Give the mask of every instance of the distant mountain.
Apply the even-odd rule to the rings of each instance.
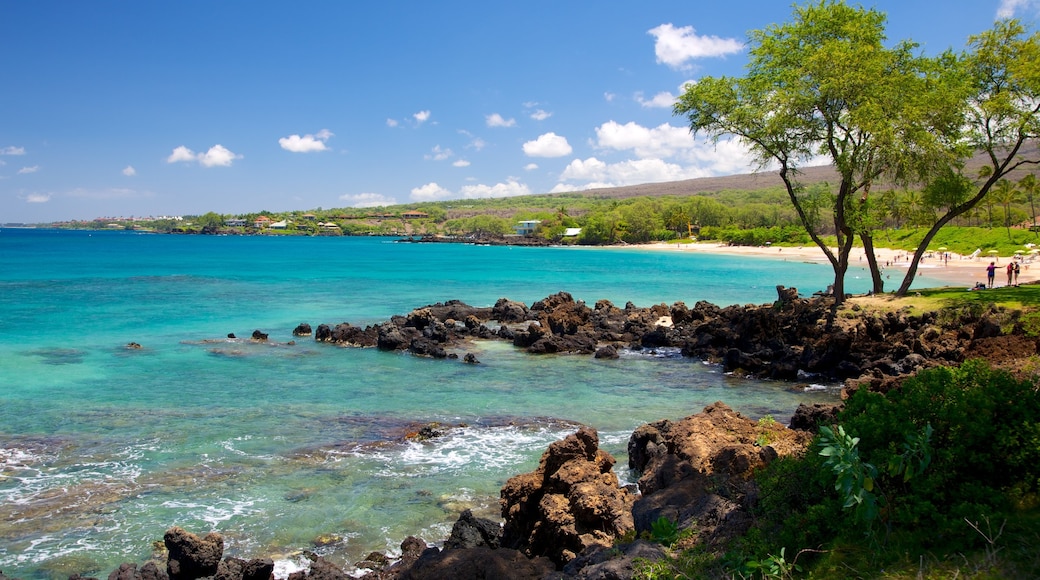
[[[730,176],[700,178],[678,181],[586,190],[579,192],[592,197],[613,198],[621,199],[633,197],[648,196],[692,195],[723,190],[756,190],[774,187],[782,187],[783,183],[776,170],[768,171]],[[836,184],[838,180],[837,173],[832,165],[801,168],[800,180],[807,185],[826,181]],[[1022,155],[1034,159],[1040,158],[1038,154],[1038,144],[1034,142],[1026,145],[1022,150]],[[978,154],[967,165],[970,172],[975,173],[985,162],[984,155]],[[1028,173],[1037,171],[1037,166],[1029,166],[1012,173],[1009,177],[1012,181],[1016,181]]]

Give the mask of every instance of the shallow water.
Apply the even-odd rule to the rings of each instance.
[[[584,356],[531,356],[498,342],[470,344],[481,365],[320,344],[290,336],[299,322],[370,324],[430,303],[454,299],[485,307],[503,296],[529,303],[563,290],[590,304],[600,299],[643,306],[672,302],[759,303],[775,300],[775,284],[798,287],[805,294],[827,287],[831,275],[828,266],[768,259],[742,260],[682,252],[400,244],[384,239],[167,236],[116,232],[4,230],[0,235],[0,571],[26,579],[107,573],[123,561],[148,559],[152,544],[172,524],[200,533],[215,529],[225,536],[228,555],[278,557],[280,576],[293,568],[302,549],[314,550],[341,564],[355,561],[371,550],[393,550],[410,533],[432,541],[445,537],[462,508],[496,517],[498,490],[509,476],[533,469],[547,445],[585,423],[599,429],[602,446],[619,458],[621,479],[632,477],[623,469],[628,435],[642,422],[686,416],[719,399],[754,419],[769,414],[785,422],[799,402],[835,400],[836,387],[744,380],[673,352],[627,353],[612,362]],[[405,441],[404,435],[431,421],[444,424],[446,436],[425,442]],[[229,332],[247,338],[255,328],[270,334],[270,344],[225,338]],[[850,275],[851,292],[866,290],[868,277],[863,272]]]

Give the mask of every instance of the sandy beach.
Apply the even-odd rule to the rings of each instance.
[[[977,282],[985,283],[987,276],[986,269],[990,262],[996,262],[995,286],[1000,287],[1007,285],[1006,265],[1012,261],[1012,257],[993,257],[984,255],[974,258],[950,252],[947,260],[939,253],[926,254],[919,265],[917,273],[943,280],[951,286],[973,287]],[[692,243],[688,244],[656,243],[632,247],[658,249],[662,251],[698,252],[739,256],[759,256],[779,259],[826,263],[827,259],[822,251],[817,246],[789,247],[747,246],[733,246],[717,243]],[[906,251],[881,248],[875,248],[875,254],[886,275],[886,290],[895,290],[904,277],[912,255]],[[1040,262],[1032,263],[1027,259],[1022,261],[1018,280],[1020,284],[1040,280]],[[853,248],[849,265],[867,267],[866,257],[862,248]]]

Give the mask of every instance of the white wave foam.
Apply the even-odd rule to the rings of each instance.
[[[217,529],[219,524],[235,517],[259,514],[262,510],[254,507],[258,500],[254,499],[240,499],[220,498],[213,502],[199,502],[184,500],[172,500],[164,502],[162,506],[168,508],[178,509],[183,516],[200,520],[210,525],[212,529]]]
[[[417,476],[456,472],[460,470],[498,472],[525,462],[533,455],[539,454],[551,443],[573,432],[574,428],[523,428],[511,426],[489,428],[473,427],[454,429],[443,437],[422,442],[409,441],[401,448],[377,453],[386,466],[376,473],[384,477]]]

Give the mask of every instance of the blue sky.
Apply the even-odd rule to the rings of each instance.
[[[745,64],[747,31],[791,20],[792,3],[766,0],[725,2],[651,1],[404,2],[316,1],[65,2],[0,0],[0,222],[38,222],[111,216],[149,216],[346,207],[568,191],[748,172],[745,154],[732,142],[715,147],[692,136],[670,107],[682,84],[706,75],[741,75]],[[929,54],[965,47],[968,36],[988,29],[998,15],[1015,16],[1036,29],[1040,0],[880,0],[862,3],[887,13],[889,40],[914,39]]]

